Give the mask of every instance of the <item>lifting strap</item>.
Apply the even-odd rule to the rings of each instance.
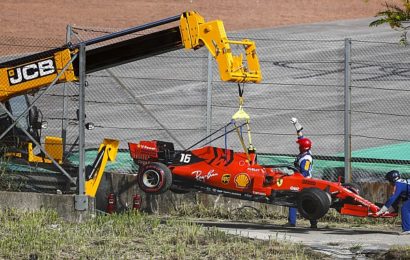
[[[242,133],[235,124],[237,134],[244,151],[246,154],[249,161],[250,161],[250,158],[249,151],[254,150],[252,143],[250,125],[249,127],[250,117],[243,109],[244,99],[243,100],[244,87],[244,83],[242,87],[241,86],[239,82],[238,84],[239,104],[239,110],[233,115],[232,119],[235,121],[240,120],[244,120],[245,122],[246,123],[242,124],[247,126],[248,139],[249,143],[249,148],[246,147],[244,139]]]

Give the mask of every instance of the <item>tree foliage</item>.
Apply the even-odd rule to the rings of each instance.
[[[377,13],[376,16],[380,18],[370,23],[369,26],[372,27],[378,26],[383,24],[387,24],[393,29],[402,32],[399,43],[403,45],[408,45],[407,36],[407,32],[410,27],[410,0],[401,0],[403,6],[399,6],[395,4],[390,4],[386,2],[384,5],[385,9]]]

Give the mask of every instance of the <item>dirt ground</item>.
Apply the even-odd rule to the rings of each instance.
[[[371,17],[383,8],[384,0],[289,0],[285,1],[263,0],[246,1],[242,0],[120,0],[113,1],[109,0],[59,0],[55,1],[45,0],[0,0],[0,7],[0,36],[18,38],[51,39],[60,39],[64,41],[67,24],[89,27],[108,28],[125,28],[159,20],[177,15],[186,10],[196,10],[208,20],[221,19],[224,23],[227,31],[236,31],[254,28],[270,28],[287,25]]]

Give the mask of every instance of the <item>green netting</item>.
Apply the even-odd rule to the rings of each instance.
[[[0,169],[4,170],[6,172],[25,172],[44,173],[55,173],[58,171],[54,171],[52,170],[39,167],[37,167],[30,165],[26,162],[24,164],[13,162],[11,162],[7,160],[3,161],[0,161]]]
[[[391,158],[405,160],[410,160],[410,154],[405,152],[410,149],[410,143],[403,143],[396,145],[392,145],[360,150],[352,152],[353,157],[359,158],[382,159]],[[352,173],[364,172],[372,174],[367,177],[377,176],[379,178],[385,173],[393,169],[398,170],[405,175],[410,174],[410,165],[405,164],[383,163],[376,163],[370,162],[356,162],[352,163]],[[324,160],[314,159],[314,165],[313,176],[317,178],[329,177],[325,175],[343,175],[344,169],[344,161],[332,160]],[[105,172],[129,173],[133,174],[137,173],[138,168],[130,156],[129,152],[125,150],[118,152],[115,162],[108,162],[106,168]],[[55,173],[56,171],[35,167],[25,164],[17,164],[4,161],[0,166],[10,171],[28,172],[49,173]],[[288,156],[266,155],[258,155],[258,163],[262,165],[267,165],[286,164],[293,165],[294,157]],[[98,154],[97,150],[86,150],[85,165],[92,165]],[[71,165],[78,165],[79,161],[79,153],[74,153],[69,156],[67,160]],[[344,156],[342,154],[338,156]]]
[[[354,151],[352,153],[352,157],[369,158],[374,159],[378,159],[405,160],[410,160],[410,143],[406,142],[408,143],[402,143],[391,145],[376,147],[365,149]]]
[[[107,172],[130,173],[137,173],[138,169],[136,165],[133,161],[128,151],[119,151],[116,158],[115,162],[109,162],[107,163],[105,171]],[[87,150],[85,156],[85,164],[88,165],[92,165],[97,156],[98,152],[97,150]],[[69,162],[74,165],[78,165],[79,161],[79,155],[77,152],[76,154],[72,154],[68,159]]]

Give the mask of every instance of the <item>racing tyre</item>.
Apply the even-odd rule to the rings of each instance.
[[[361,191],[361,189],[360,185],[359,185],[355,183],[344,183],[341,185],[354,193],[358,195],[360,195]]]
[[[302,190],[298,196],[297,207],[298,205],[298,210],[301,216],[307,219],[311,220],[315,220],[319,219],[325,215],[328,211],[331,203],[329,199],[329,195],[325,191],[315,188],[307,188]]]
[[[172,174],[169,168],[165,165],[161,163],[153,162],[143,167],[142,171],[138,174],[137,179],[140,189],[146,193],[153,194],[160,194],[165,192],[171,187],[172,183]]]

